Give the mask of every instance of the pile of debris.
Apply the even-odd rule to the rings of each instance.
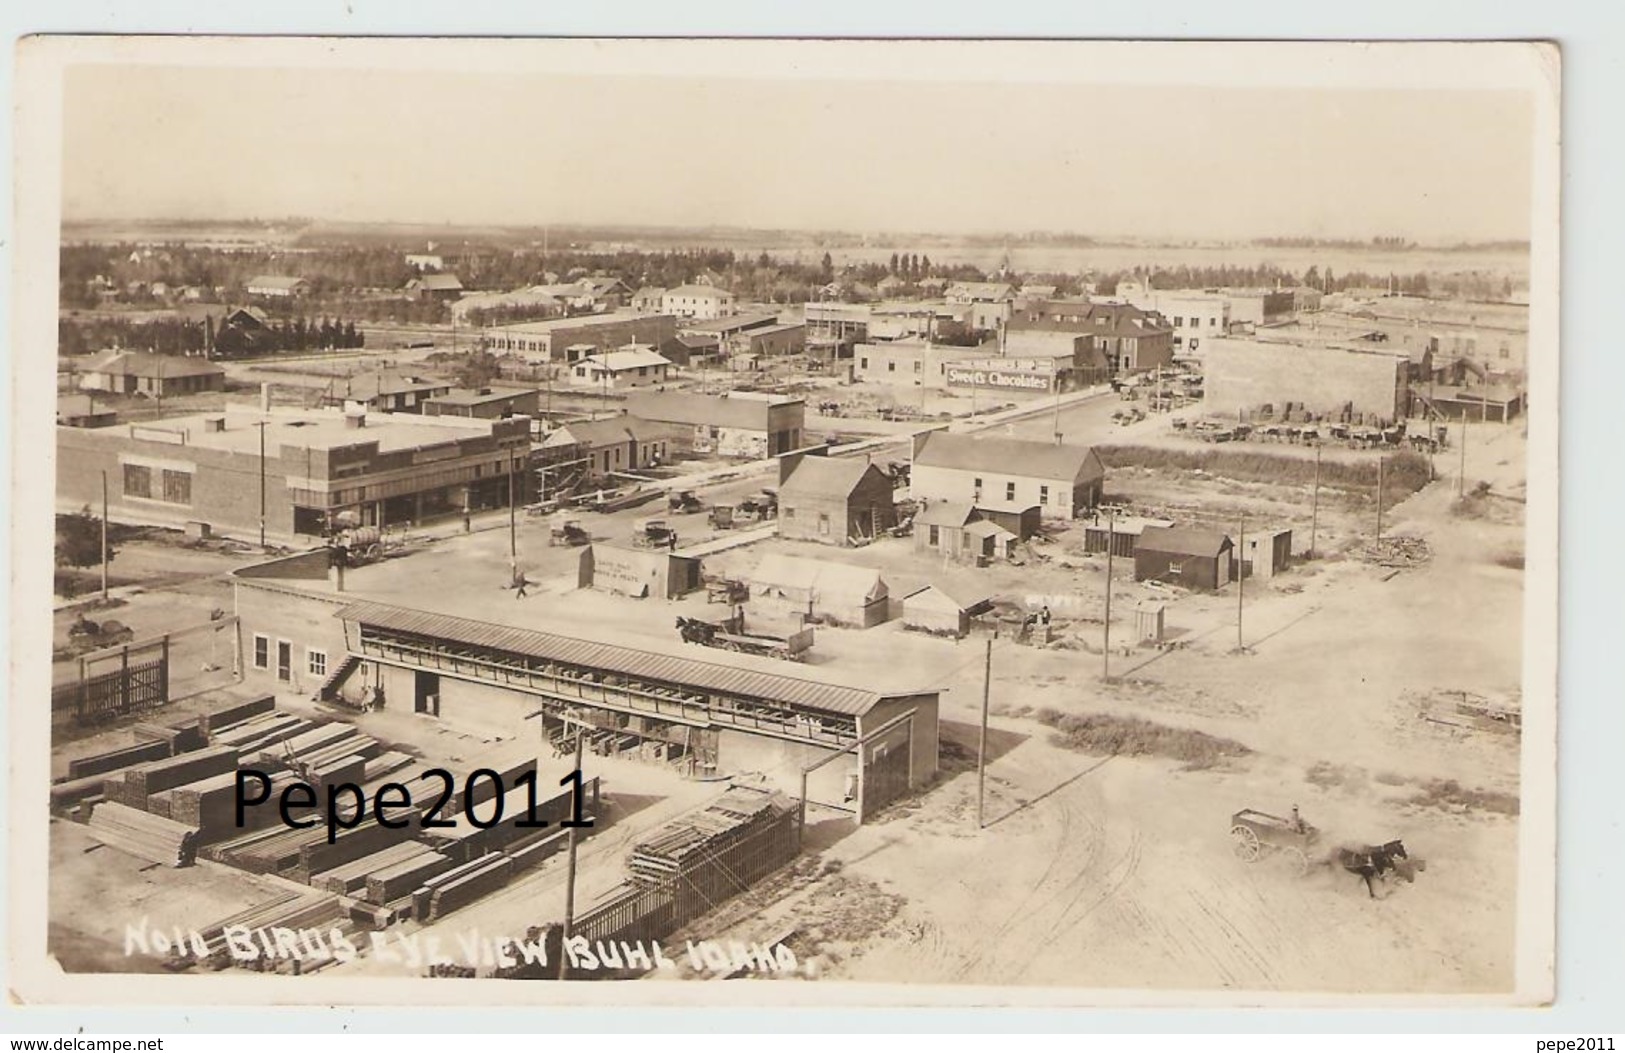
[[[1413,537],[1388,537],[1366,543],[1355,550],[1354,555],[1362,561],[1389,568],[1404,568],[1417,566],[1427,563],[1431,558],[1431,549],[1424,539]]]

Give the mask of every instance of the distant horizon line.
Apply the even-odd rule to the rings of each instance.
[[[290,226],[444,231],[447,236],[463,231],[492,230],[519,233],[558,230],[596,232],[747,235],[774,234],[871,240],[880,238],[936,240],[951,243],[971,240],[1010,239],[1013,247],[1036,235],[1043,242],[1072,240],[1097,242],[1103,245],[1144,245],[1160,247],[1187,245],[1263,244],[1273,242],[1304,242],[1346,247],[1365,247],[1382,250],[1512,247],[1529,249],[1529,237],[1420,237],[1391,231],[1369,235],[1306,233],[1231,235],[1197,234],[1159,235],[1031,229],[938,231],[813,227],[777,225],[559,222],[443,221],[413,220],[360,220],[311,216],[246,217],[122,216],[63,215],[60,225],[102,225],[222,227],[239,226]],[[1384,239],[1397,239],[1403,244],[1383,244]]]

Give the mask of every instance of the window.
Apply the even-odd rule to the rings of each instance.
[[[1182,574],[1182,561],[1170,561],[1168,564],[1168,575],[1175,576]]]
[[[939,545],[939,527],[934,525],[929,527],[929,537],[928,542],[930,546],[935,547]]]
[[[314,677],[325,677],[327,673],[327,656],[325,651],[313,648],[307,648],[307,669],[309,674]]]
[[[819,513],[818,534],[826,536],[830,533],[830,519],[828,513]]]
[[[191,501],[191,473],[169,470],[163,470],[162,475],[163,494],[162,499],[166,502],[189,505]]]
[[[1210,318],[1209,322],[1209,326],[1215,328],[1218,326],[1218,318]]]
[[[1041,485],[1039,489],[1040,499],[1040,504],[1049,505],[1049,486],[1045,485]]]
[[[1174,320],[1174,327],[1184,327],[1184,316],[1175,316]]]
[[[923,363],[919,361],[915,361],[913,364],[913,369],[914,373],[919,374],[922,372],[923,367]]]
[[[255,634],[253,638],[253,667],[259,669],[267,669],[269,665],[269,653],[270,641],[267,636],[260,634]]]
[[[786,506],[783,510],[783,515],[785,519],[795,520],[796,512],[794,507]]]
[[[1016,496],[1016,484],[1013,482],[1007,482],[1005,490],[1006,494],[1006,501],[1014,501]]]
[[[860,360],[860,368],[864,370],[869,370],[869,361],[867,357],[862,357]]]
[[[124,495],[129,496],[147,498],[151,498],[152,480],[152,469],[142,465],[125,464],[124,469]]]
[[[891,361],[887,363],[887,369],[888,373],[895,373],[896,361]]]
[[[983,479],[977,476],[974,480],[974,489],[979,493],[983,487]]]
[[[1507,344],[1502,344],[1499,350],[1499,357],[1502,359],[1508,359],[1510,356],[1510,350]]]

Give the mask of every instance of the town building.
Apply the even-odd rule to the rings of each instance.
[[[445,265],[441,255],[430,253],[405,254],[405,265],[420,272],[437,272],[443,270]]]
[[[576,421],[562,425],[549,434],[539,446],[536,459],[544,478],[542,489],[546,494],[556,493],[573,480],[597,481],[612,473],[634,471],[659,465],[668,459],[668,438],[659,426],[637,416],[625,413],[592,421]]]
[[[267,563],[234,573],[235,608],[244,634],[244,682],[250,689],[302,693],[356,707],[363,696],[399,715],[484,738],[567,739],[586,725],[700,777],[748,771],[770,772],[780,790],[855,807],[859,820],[930,781],[938,769],[938,689],[851,685],[824,671],[816,678],[786,674],[785,663],[732,653],[709,661],[679,644],[629,643],[622,634],[588,635],[572,626],[544,620],[542,629],[512,624],[518,616],[545,617],[541,608],[507,613],[508,625],[444,612],[432,595],[413,608],[335,592],[317,566],[282,568]],[[801,770],[828,759],[803,785]]]
[[[690,319],[715,319],[735,312],[736,297],[726,290],[708,285],[694,284],[681,286],[667,290],[662,294],[661,305],[662,313]]]
[[[1269,325],[1289,318],[1296,307],[1296,297],[1292,289],[1224,289],[1223,294],[1231,306],[1231,322],[1238,325],[1251,326]]]
[[[1292,532],[1289,528],[1261,529],[1249,528],[1242,538],[1236,557],[1240,564],[1242,574],[1248,577],[1270,578],[1290,568],[1292,552]]]
[[[976,613],[991,606],[985,598],[972,603],[963,602],[935,584],[925,586],[903,597],[901,621],[904,628],[959,639],[969,634]]]
[[[889,587],[878,569],[779,553],[768,553],[748,576],[753,602],[780,609],[796,616],[802,621],[842,627],[870,628],[890,619]]]
[[[59,394],[57,401],[56,422],[59,426],[82,428],[97,428],[110,426],[117,423],[118,414],[113,407],[96,403],[94,394]]]
[[[1207,340],[1228,335],[1231,322],[1230,302],[1224,294],[1214,290],[1155,290],[1141,283],[1122,282],[1115,298],[1148,312],[1159,314],[1172,328],[1172,357],[1183,359],[1199,358],[1202,344]]]
[[[1232,555],[1235,547],[1227,535],[1218,531],[1190,528],[1146,526],[1142,531],[1135,549],[1135,581],[1154,581],[1196,590],[1210,591],[1219,589],[1235,578]]]
[[[601,351],[587,356],[575,362],[570,371],[569,378],[571,384],[615,390],[662,385],[667,381],[673,363],[647,345],[631,344],[612,351]]]
[[[263,521],[268,537],[320,536],[334,514],[349,512],[363,525],[383,527],[424,522],[445,515],[506,505],[511,475],[523,500],[531,427],[528,418],[494,421],[326,409],[306,410],[230,405],[223,411],[99,429],[58,428],[58,501],[73,508],[100,499],[102,472],[111,480],[112,518],[169,524],[206,523],[216,532],[254,537]]]
[[[630,344],[647,345],[662,353],[676,342],[678,320],[669,314],[638,315],[629,313],[609,313],[598,315],[547,320],[489,327],[483,331],[482,342],[486,349],[498,354],[515,353],[533,363],[551,363],[572,365],[588,355],[611,350]]]
[[[1005,509],[996,508],[980,509],[971,501],[939,501],[925,503],[916,514],[912,525],[915,551],[939,554],[949,559],[982,561],[1013,556],[1017,542],[1038,533],[1041,522],[1041,510],[1036,506],[1020,508],[1013,503]]]
[[[899,339],[887,341],[856,344],[852,353],[852,376],[854,381],[940,390],[950,387],[949,370],[963,363],[988,360],[996,354],[996,346],[991,344],[980,348],[971,348],[932,343],[918,339]]]
[[[297,277],[270,275],[260,275],[252,278],[245,284],[246,294],[251,297],[260,297],[270,299],[293,299],[310,293],[310,283],[305,279]]]
[[[1206,344],[1203,357],[1205,408],[1224,415],[1262,411],[1266,406],[1278,411],[1290,404],[1309,413],[1340,421],[1390,422],[1406,417],[1410,403],[1410,357],[1405,354],[1360,347],[1314,344],[1279,343],[1256,339],[1231,337]]]
[[[411,279],[406,283],[405,290],[412,297],[420,301],[455,300],[463,296],[464,288],[460,280],[454,273],[427,273]]]
[[[166,355],[134,351],[114,351],[106,354],[83,367],[79,374],[79,390],[101,392],[116,395],[139,395],[154,398],[170,398],[207,392],[224,391],[226,374],[224,368],[212,362],[197,357]]]
[[[662,312],[663,299],[665,290],[655,286],[645,286],[636,291],[630,299],[630,306],[633,311],[640,314],[657,314]]]
[[[521,415],[537,419],[540,413],[540,390],[532,388],[513,388],[484,387],[475,389],[453,389],[443,394],[429,397],[421,403],[422,411],[427,416],[456,416],[489,419],[498,419]]]
[[[1133,558],[1140,536],[1147,527],[1173,527],[1173,521],[1138,517],[1097,517],[1085,526],[1084,551],[1091,554],[1110,552],[1114,557]]]
[[[803,540],[836,545],[849,545],[861,540],[871,540],[892,529],[897,523],[891,478],[866,459],[791,454],[780,459],[778,536],[792,540]]]
[[[1104,465],[1093,447],[963,435],[934,431],[915,437],[910,476],[911,497],[918,501],[968,502],[979,510],[1019,511],[1037,505],[1044,517],[1073,519],[1099,503],[1104,485]]]
[[[451,383],[409,375],[391,370],[378,370],[372,372],[334,379],[322,393],[322,406],[339,408],[358,403],[370,411],[382,413],[423,413],[426,401],[447,395],[452,389]]]
[[[1171,366],[1173,358],[1173,331],[1162,316],[1125,303],[1096,303],[1086,300],[1053,300],[1032,303],[1013,315],[1009,324],[1009,333],[1029,331],[1069,332],[1090,335],[1095,347],[1104,354],[1114,375],[1146,372]]]
[[[727,341],[729,355],[757,358],[768,358],[802,354],[805,349],[805,326],[800,323],[774,323],[751,329],[735,335]]]
[[[804,443],[805,405],[803,399],[744,392],[713,396],[674,392],[640,392],[629,395],[626,406],[633,415],[665,426],[675,448],[727,457],[762,459],[800,449]]]

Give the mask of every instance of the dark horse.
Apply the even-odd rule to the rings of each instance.
[[[1398,870],[1397,861],[1407,859],[1407,853],[1402,842],[1396,839],[1379,846],[1366,846],[1362,848],[1340,847],[1335,851],[1334,860],[1348,872],[1359,875],[1365,882],[1370,898],[1375,898],[1373,879],[1386,879],[1387,872]]]

